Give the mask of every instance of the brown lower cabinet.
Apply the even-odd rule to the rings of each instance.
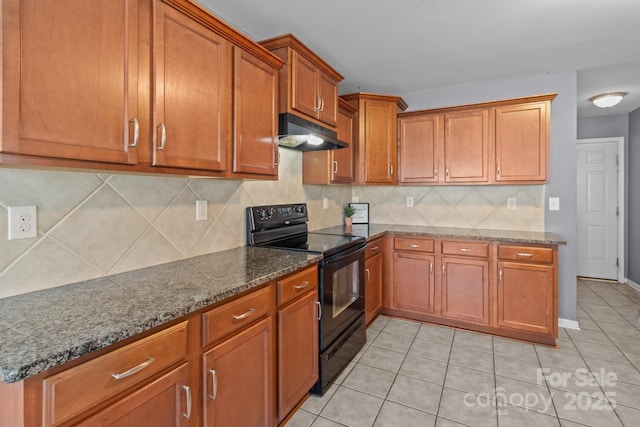
[[[557,245],[523,244],[509,244],[490,240],[450,239],[387,234],[384,238],[392,252],[384,255],[383,314],[446,325],[549,345],[555,345],[557,336]]]
[[[369,325],[376,317],[382,308],[382,301],[383,291],[382,287],[383,279],[383,252],[382,239],[380,238],[368,243],[365,255],[365,324]]]
[[[100,351],[95,355],[85,355],[82,360],[68,363],[12,384],[0,382],[0,400],[12,406],[0,413],[0,425],[13,427],[66,426],[131,426],[154,427],[213,426],[272,427],[283,421],[296,406],[306,397],[318,378],[318,271],[315,265],[297,271],[233,298],[190,314],[169,324]]]
[[[274,352],[272,336],[273,332],[273,318],[268,317],[216,346],[203,355],[204,361],[203,365],[206,380],[205,395],[204,425],[209,427],[238,426],[269,426],[273,417],[273,389],[272,375],[275,352]]]

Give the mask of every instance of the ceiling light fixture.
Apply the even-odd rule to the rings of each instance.
[[[607,108],[612,107],[618,104],[628,92],[615,92],[609,93],[594,96],[588,99],[598,107],[601,108]]]

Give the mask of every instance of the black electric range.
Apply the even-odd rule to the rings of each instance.
[[[365,296],[364,277],[364,256],[366,241],[364,237],[349,235],[308,232],[308,213],[306,203],[297,204],[259,206],[247,208],[247,244],[254,246],[319,253],[323,255],[323,259],[319,262],[318,273],[320,311],[318,316],[319,342],[319,380],[310,391],[321,396],[333,381],[363,346],[366,340],[366,332],[364,318],[364,300]]]

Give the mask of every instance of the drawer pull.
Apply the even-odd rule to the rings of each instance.
[[[294,289],[299,290],[306,288],[310,283],[309,281],[304,281],[299,285],[294,286]]]
[[[211,373],[212,381],[212,393],[207,396],[211,400],[215,400],[217,396],[218,385],[217,374],[215,370],[211,369],[209,371],[210,375]]]
[[[459,248],[459,251],[462,252],[471,252],[471,249],[469,248]]]
[[[370,248],[372,251],[376,251],[380,249],[379,248],[378,246],[374,246]]]
[[[186,396],[186,404],[187,406],[186,411],[183,415],[184,418],[189,419],[192,411],[192,399],[190,387],[186,385],[182,385],[183,389],[185,390]]]
[[[412,248],[419,248],[419,245],[417,244],[408,244],[405,246]]]
[[[333,162],[334,166],[333,174],[337,174],[338,172],[338,162],[334,160]]]
[[[251,308],[246,312],[242,314],[238,315],[233,315],[233,319],[236,320],[242,320],[247,318],[254,314],[256,310],[255,308]]]
[[[130,119],[130,123],[133,123],[134,127],[134,130],[133,143],[129,146],[133,148],[138,146],[139,138],[140,131],[139,122],[137,118]]]
[[[157,147],[157,150],[160,151],[165,149],[166,145],[166,141],[167,137],[166,132],[166,128],[163,122],[158,127],[160,128],[161,134],[161,142],[159,147]]]
[[[518,252],[517,251],[516,256],[521,257],[525,257],[530,258],[528,257],[533,257],[533,254],[529,253],[522,253]]]
[[[120,373],[116,373],[112,374],[112,377],[117,380],[125,378],[135,374],[141,371],[146,368],[153,363],[155,359],[153,357],[149,357],[147,360],[134,367],[130,369]]]
[[[322,310],[321,303],[318,301],[315,302],[315,303],[317,306],[317,320],[321,320],[322,318]]]
[[[430,275],[433,275],[433,263],[429,262],[429,267]]]
[[[366,274],[367,276],[366,281],[367,283],[370,282],[370,269],[366,268],[368,269],[365,269]]]

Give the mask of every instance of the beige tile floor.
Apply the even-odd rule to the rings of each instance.
[[[637,322],[640,293],[627,285],[580,279],[578,283],[577,316],[581,330],[559,329],[558,350],[495,337],[415,322],[379,317],[367,331],[367,343],[323,397],[311,396],[287,423],[287,427],[374,427],[525,426],[640,426],[640,327]]]

